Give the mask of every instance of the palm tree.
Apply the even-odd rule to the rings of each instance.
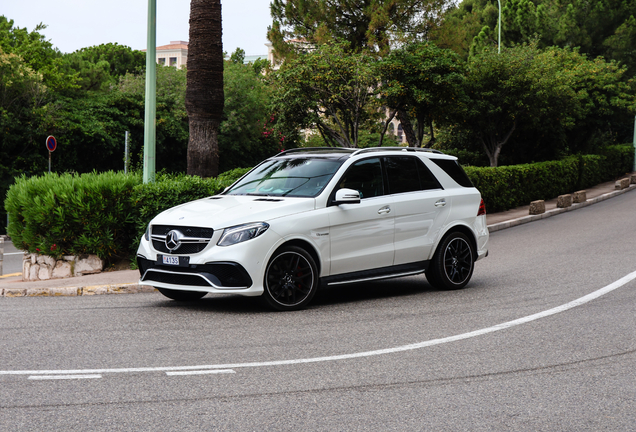
[[[187,156],[187,174],[205,177],[213,177],[218,175],[219,154],[218,149],[218,130],[222,118],[224,102],[223,78],[222,18],[220,0],[191,0],[189,40],[187,66],[186,108],[189,119],[189,138]]]

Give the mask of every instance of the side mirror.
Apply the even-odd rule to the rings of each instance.
[[[352,189],[343,188],[336,191],[334,205],[349,204],[356,204],[360,203],[360,192]]]

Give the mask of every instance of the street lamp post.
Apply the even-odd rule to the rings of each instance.
[[[498,0],[499,11],[498,30],[498,53],[500,53],[501,45],[501,2],[502,1]]]
[[[148,20],[147,39],[146,62],[145,112],[144,131],[144,158],[143,183],[154,182],[155,178],[156,133],[156,0],[148,0]]]

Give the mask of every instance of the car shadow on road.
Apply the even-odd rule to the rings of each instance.
[[[409,277],[324,287],[318,291],[307,309],[317,309],[348,304],[390,299],[398,299],[411,296],[421,295],[428,292],[432,293],[441,291],[431,286],[423,276]],[[155,306],[172,309],[181,309],[185,311],[193,311],[223,313],[231,315],[242,314],[279,313],[271,309],[258,297],[246,297],[238,295],[209,295],[199,300],[190,302],[178,302],[167,299],[157,302]]]

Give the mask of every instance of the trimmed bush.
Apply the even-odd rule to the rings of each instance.
[[[572,156],[559,161],[542,162],[538,163],[496,167],[476,167],[466,166],[465,170],[475,186],[480,190],[489,212],[503,211],[520,206],[526,205],[535,200],[546,200],[615,179],[631,171],[634,155],[633,146],[617,145],[606,147],[600,155],[588,155]]]
[[[27,178],[22,176],[10,187],[5,204],[9,217],[8,232],[17,248],[31,252],[58,257],[65,255],[96,254],[101,258],[109,261],[130,256],[130,244],[135,234],[134,223],[134,211],[131,196],[134,186],[141,182],[140,176],[110,172],[78,175],[68,174],[49,174]]]
[[[31,252],[57,257],[67,255],[96,254],[108,263],[132,257],[149,221],[161,211],[185,202],[217,194],[250,169],[235,169],[214,179],[205,179],[184,175],[171,175],[159,174],[154,183],[142,184],[140,175],[109,172],[84,174],[49,174],[27,178],[22,175],[8,191],[5,207],[9,215],[8,232],[17,248]]]

